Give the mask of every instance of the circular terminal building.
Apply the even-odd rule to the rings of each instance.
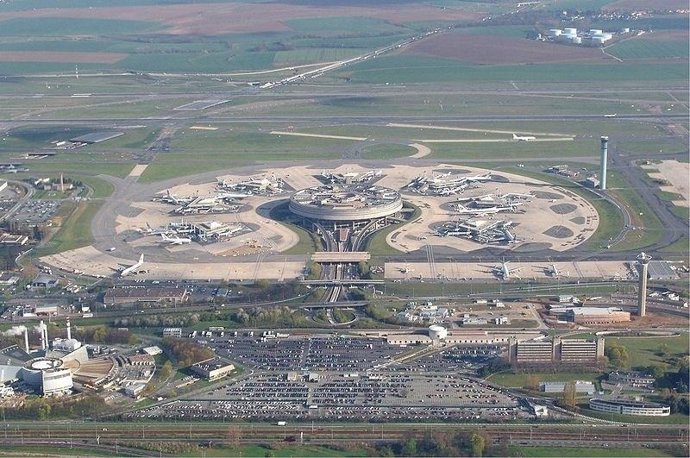
[[[384,218],[395,215],[402,210],[403,204],[400,193],[392,189],[374,185],[360,184],[346,185],[326,185],[304,189],[294,193],[290,199],[289,208],[292,213],[316,222],[327,222],[331,224],[354,224]]]
[[[56,358],[44,357],[32,359],[26,363],[22,370],[22,377],[23,381],[40,393],[46,395],[68,392],[73,386],[72,374],[70,369],[65,366],[62,360]]]

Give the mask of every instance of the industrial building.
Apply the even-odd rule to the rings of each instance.
[[[592,398],[589,402],[590,409],[597,411],[627,415],[644,416],[670,416],[670,406],[657,403],[617,398],[617,399]]]
[[[132,287],[112,288],[107,291],[104,296],[103,301],[105,305],[113,305],[143,303],[152,303],[169,302],[173,304],[178,304],[183,302],[188,298],[188,293],[185,288],[175,287],[143,287]]]
[[[536,340],[519,342],[515,339],[511,339],[509,353],[509,361],[518,365],[549,365],[553,364],[576,365],[595,365],[604,354],[605,341],[602,337],[595,340],[577,339],[562,339],[557,337],[550,340]]]
[[[567,320],[577,324],[586,325],[605,325],[626,322],[630,322],[630,313],[623,310],[617,307],[597,308],[599,307],[568,307],[565,311],[565,315]]]
[[[219,358],[215,357],[192,365],[191,370],[209,381],[213,381],[223,377],[235,370],[234,365],[223,361]]]

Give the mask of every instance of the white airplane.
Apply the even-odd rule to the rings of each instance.
[[[144,261],[144,255],[143,252],[140,256],[139,261],[137,262],[133,265],[129,267],[125,268],[120,271],[120,277],[124,277],[130,274],[134,274],[139,273],[139,268],[143,265]]]
[[[471,209],[466,207],[461,204],[457,204],[456,208],[456,212],[460,214],[475,215],[479,216],[482,215],[489,215],[494,214],[505,211],[514,211],[514,207],[500,207],[496,206],[487,208]]]
[[[536,140],[536,137],[534,136],[520,136],[514,133],[511,135],[513,136],[513,140],[520,141],[532,141]]]
[[[556,265],[554,264],[552,264],[546,268],[547,274],[555,278],[557,278],[560,276],[560,272]]]
[[[481,175],[470,176],[466,176],[462,177],[467,181],[474,182],[479,182],[488,181],[492,179],[492,174],[493,173],[489,172],[488,173]]]
[[[169,237],[169,236],[165,234],[161,234],[162,240],[162,242],[167,243],[173,245],[177,245],[188,244],[192,242],[191,238],[184,237],[180,237],[176,235]]]
[[[607,118],[613,118],[617,117],[617,113],[612,113],[614,114],[605,114],[604,117]]]
[[[502,262],[501,264],[493,267],[491,272],[496,275],[503,280],[508,280],[514,273],[519,272],[520,268],[514,268],[512,269],[508,267],[508,262]]]

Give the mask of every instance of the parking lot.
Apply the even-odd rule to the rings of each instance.
[[[526,418],[529,414],[518,406],[517,400],[490,387],[456,374],[406,374],[385,372],[374,375],[365,375],[331,372],[319,372],[318,379],[289,381],[287,373],[266,373],[256,374],[238,382],[215,388],[202,395],[196,395],[193,400],[180,400],[129,414],[130,418],[253,420],[360,420],[379,421],[436,419],[441,420],[512,420],[518,418]]]
[[[211,343],[219,355],[223,356],[247,366],[257,369],[276,371],[315,370],[362,371],[381,363],[407,350],[389,345],[382,339],[345,338],[337,337],[313,337],[307,338],[295,337],[276,339],[265,339],[247,336],[234,338],[218,339]]]
[[[23,204],[13,216],[12,220],[16,221],[21,224],[37,225],[44,224],[54,216],[62,202],[59,200],[29,200]]]
[[[183,399],[129,414],[133,418],[259,420],[267,421],[294,420],[358,420],[381,421],[420,420],[509,420],[529,416],[514,397],[472,378],[472,368],[499,354],[502,349],[496,345],[462,345],[447,347],[418,359],[402,362],[396,360],[418,351],[424,347],[401,347],[387,344],[385,339],[320,335],[279,337],[275,334],[248,331],[237,336],[204,336],[205,342],[221,356],[237,362],[246,368],[246,375],[217,385],[202,393],[196,393],[192,399]],[[371,370],[387,362],[385,370]]]

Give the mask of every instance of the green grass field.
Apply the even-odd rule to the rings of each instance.
[[[572,82],[623,81],[672,81],[686,81],[689,74],[687,64],[675,63],[660,63],[653,66],[643,63],[574,64],[567,63],[559,64],[508,65],[469,65],[454,60],[407,54],[386,56],[354,65],[339,74],[344,77],[349,77],[351,82],[375,84],[403,84],[441,82],[478,82],[515,81],[547,82],[566,81]]]
[[[673,456],[659,449],[647,448],[608,448],[564,447],[539,447],[517,446],[509,446],[512,456],[533,457],[636,457],[664,457]]]
[[[665,359],[669,356],[661,356],[657,354],[664,343],[668,348],[668,355],[671,356],[681,357],[688,354],[688,350],[690,346],[690,342],[688,333],[684,333],[676,337],[664,337],[662,340],[657,337],[606,337],[607,346],[615,342],[627,348],[630,355],[630,363],[632,368],[642,368],[657,364],[666,365]]]
[[[531,371],[523,373],[504,372],[493,374],[486,378],[494,383],[513,388],[521,388],[525,386],[530,376],[535,376],[540,382],[555,381],[565,381],[565,382],[578,380],[589,381],[596,383],[598,379],[602,374],[601,372],[546,372]]]
[[[642,37],[621,42],[607,48],[607,52],[615,56],[624,60],[631,59],[648,59],[671,58],[687,58],[690,53],[690,48],[687,40],[673,40],[645,39]]]
[[[92,201],[76,204],[69,202],[64,204],[65,210],[60,210],[71,215],[64,222],[56,234],[51,238],[47,244],[39,248],[35,252],[36,256],[44,256],[86,246],[92,243],[92,238],[90,228],[91,221],[101,206],[101,202]]]

